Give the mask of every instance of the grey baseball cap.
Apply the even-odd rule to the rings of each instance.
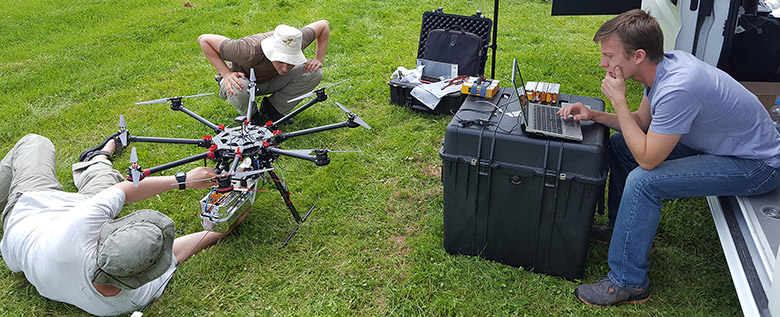
[[[97,249],[95,254],[96,266],[92,269],[93,283],[113,285],[122,289],[135,289],[163,275],[170,267],[173,260],[172,249],[174,238],[174,221],[158,211],[145,209],[136,211],[124,217],[103,224],[100,231]]]

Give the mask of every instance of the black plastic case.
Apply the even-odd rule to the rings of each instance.
[[[607,173],[607,154],[605,149],[609,130],[603,125],[583,122],[584,141],[580,142],[534,137],[523,133],[519,119],[519,106],[516,101],[510,103],[506,112],[494,111],[494,107],[478,100],[487,101],[501,107],[515,97],[501,98],[512,93],[512,89],[502,88],[501,93],[488,100],[469,96],[446,129],[444,144],[439,153],[443,161],[442,180],[444,189],[443,240],[445,251],[455,254],[476,255],[513,266],[520,266],[536,272],[572,279],[580,278],[583,274],[590,229],[596,209],[603,208],[604,190]],[[561,94],[561,101],[581,101],[596,110],[604,110],[604,103],[602,99]]]
[[[466,32],[470,32],[480,36],[483,40],[484,46],[481,52],[481,59],[479,68],[480,74],[484,74],[485,65],[487,60],[487,51],[490,46],[491,41],[490,36],[491,36],[492,20],[483,16],[480,9],[476,14],[469,16],[449,14],[443,13],[442,7],[435,10],[423,12],[417,58],[422,58],[426,48],[425,44],[428,32],[435,29],[448,28],[454,25],[460,25]],[[390,102],[395,105],[410,107],[411,109],[427,113],[438,114],[453,114],[462,104],[466,96],[459,93],[454,93],[443,97],[438,105],[432,110],[424,105],[415,98],[410,95],[411,90],[416,86],[405,83],[401,83],[399,80],[395,79],[388,82],[390,89]]]

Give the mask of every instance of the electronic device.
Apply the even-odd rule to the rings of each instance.
[[[461,93],[486,98],[493,98],[494,95],[499,92],[500,88],[500,81],[493,79],[486,79],[482,77],[468,77],[462,84],[462,88]]]
[[[281,155],[312,162],[319,167],[330,163],[329,152],[345,152],[322,149],[290,150],[281,148],[279,144],[291,138],[344,127],[352,128],[361,127],[372,129],[369,125],[345,106],[335,102],[338,107],[347,114],[347,119],[342,122],[290,132],[282,132],[277,127],[313,105],[328,98],[324,89],[345,81],[311,91],[295,99],[302,99],[315,96],[312,100],[274,122],[269,122],[262,126],[252,124],[251,116],[256,106],[255,96],[256,92],[255,74],[252,68],[248,88],[250,96],[247,114],[236,118],[239,126],[228,128],[222,125],[217,125],[198,115],[183,106],[182,99],[211,95],[212,93],[189,96],[165,98],[137,103],[142,104],[170,103],[170,108],[175,111],[182,111],[213,130],[215,135],[207,135],[199,139],[188,139],[136,136],[129,133],[124,117],[120,115],[120,129],[116,134],[119,140],[118,146],[127,147],[130,142],[189,144],[207,148],[206,152],[143,170],[138,163],[138,157],[134,146],[132,150],[127,177],[137,187],[142,179],[151,174],[200,160],[216,162],[216,185],[200,201],[201,209],[199,215],[204,229],[219,232],[227,232],[253,204],[259,186],[269,184],[275,186],[298,225],[305,221],[316,205],[312,206],[304,217],[300,216],[292,201],[286,184],[275,171],[274,164]],[[180,174],[175,185],[210,180],[183,180]],[[281,246],[284,247],[299,227],[296,227]]]
[[[559,138],[578,141],[583,141],[583,135],[579,120],[565,119],[560,117],[556,112],[561,108],[550,105],[545,105],[540,103],[530,102],[524,84],[516,58],[513,62],[512,78],[511,78],[522,114],[522,127],[525,133],[541,135],[548,137]]]

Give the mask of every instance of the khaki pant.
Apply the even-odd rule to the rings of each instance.
[[[50,140],[40,135],[28,134],[18,141],[0,163],[0,209],[2,213],[3,228],[5,228],[6,215],[11,211],[16,202],[23,193],[29,191],[62,191],[62,185],[57,181],[55,165],[55,148]],[[87,162],[80,162],[72,165],[73,178],[79,194],[91,196],[124,180],[123,176],[117,171],[113,169],[111,162],[107,160],[95,160]]]
[[[321,81],[323,76],[322,69],[312,72],[306,72],[303,68],[303,64],[293,68],[286,74],[282,76],[278,75],[274,77],[270,80],[262,83],[257,83],[256,88],[257,96],[262,95],[271,94],[268,98],[280,114],[285,114],[294,108],[300,101],[289,103],[287,101],[294,98],[314,90]],[[220,97],[225,99],[238,111],[239,115],[246,115],[247,113],[249,98],[249,94],[247,90],[249,86],[249,80],[245,78],[239,78],[244,88],[235,95],[228,94],[226,87],[223,84],[224,79],[220,81]],[[255,114],[256,110],[252,113]]]

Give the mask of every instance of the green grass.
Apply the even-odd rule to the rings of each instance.
[[[422,12],[444,6],[447,13],[470,14],[479,8],[492,18],[493,1],[437,1],[278,0],[272,1],[196,0],[193,7],[184,7],[184,1],[5,0],[0,28],[0,152],[6,153],[26,132],[47,135],[57,147],[58,177],[68,191],[75,190],[69,171],[81,151],[117,130],[118,116],[123,113],[133,135],[191,138],[210,133],[208,129],[182,113],[172,111],[165,105],[133,105],[138,101],[216,91],[213,68],[203,56],[195,39],[202,33],[215,33],[235,38],[272,29],[279,23],[300,26],[319,19],[328,19],[332,26],[323,86],[348,77],[353,79],[328,91],[330,99],[302,113],[288,131],[341,121],[344,116],[332,102],[337,100],[359,114],[375,129],[343,129],[287,141],[286,148],[322,147],[363,153],[333,153],[331,164],[322,168],[285,159],[286,178],[299,211],[316,204],[316,209],[286,249],[278,247],[296,225],[276,192],[261,194],[245,223],[231,236],[182,265],[163,295],[145,310],[146,315],[501,315],[643,315],[739,315],[740,308],[705,200],[699,198],[670,201],[665,206],[651,262],[652,299],[644,305],[597,309],[580,304],[571,293],[579,282],[594,282],[607,273],[606,246],[591,244],[583,280],[568,281],[472,257],[448,255],[442,247],[442,190],[439,151],[450,116],[423,115],[389,104],[388,76],[397,66],[414,66]],[[561,92],[600,97],[599,47],[591,41],[593,31],[610,17],[550,17],[550,1],[520,0],[501,3],[496,78],[508,82],[512,58],[519,58],[526,80],[564,83]],[[0,315],[81,315],[80,309],[40,297],[21,273],[12,273],[3,264],[0,269]],[[201,191],[172,191],[127,207],[123,212],[153,207],[172,217],[184,234],[200,230],[196,203],[205,193]],[[152,166],[200,152],[196,147],[136,144],[141,163]],[[214,122],[229,123],[235,115],[233,108],[215,96],[186,100],[185,106]],[[641,97],[641,87],[631,82],[629,103],[637,104]],[[127,169],[127,151],[114,160],[119,171]]]

